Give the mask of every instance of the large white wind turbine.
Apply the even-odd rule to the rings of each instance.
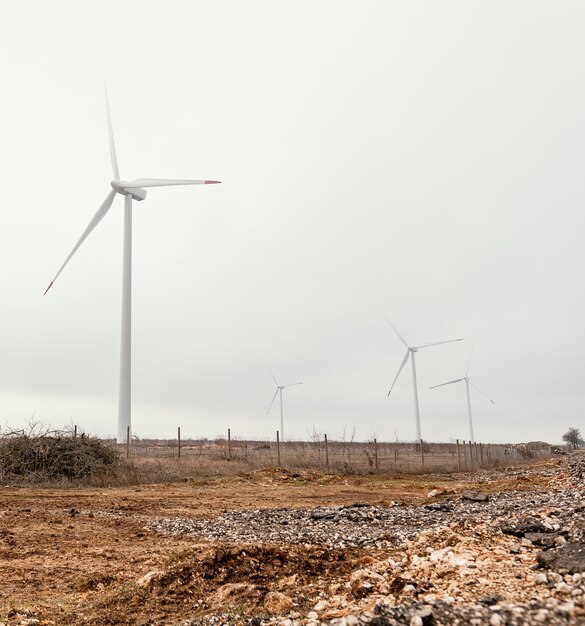
[[[276,379],[272,371],[270,370],[271,374],[276,386],[276,390],[274,395],[271,401],[267,411],[267,415],[268,415],[277,396],[280,395],[280,440],[284,443],[284,433],[283,410],[283,398],[282,393],[285,388],[291,386],[299,385],[303,384],[302,382],[292,383],[284,385],[280,385]]]
[[[212,180],[181,180],[146,178],[128,181],[120,179],[108,100],[106,91],[107,122],[109,141],[110,155],[114,178],[110,183],[112,189],[107,196],[45,291],[47,293],[79,247],[109,211],[116,194],[124,195],[124,224],[123,257],[122,300],[121,338],[118,417],[118,432],[117,439],[119,443],[126,441],[128,429],[131,425],[131,276],[132,254],[132,200],[143,201],[147,193],[145,188],[163,186],[210,184],[221,182]]]
[[[430,387],[429,389],[435,388],[464,381],[465,381],[467,398],[469,427],[470,439],[475,444],[472,415],[469,385],[471,385],[488,400],[493,404],[496,403],[490,398],[475,385],[471,381],[468,375],[471,358],[471,354],[468,361],[466,373],[464,378],[454,380]]]
[[[416,428],[416,438],[417,442],[421,442],[421,435],[420,416],[418,396],[416,371],[415,358],[415,354],[419,349],[463,340],[462,338],[437,342],[415,346],[410,346],[398,331],[394,325],[387,318],[387,320],[402,343],[407,347],[407,351],[405,355],[394,380],[387,395],[389,396],[395,384],[409,357],[411,357],[413,385]]]

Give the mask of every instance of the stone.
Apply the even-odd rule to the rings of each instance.
[[[461,495],[461,499],[477,502],[488,502],[488,495],[474,490],[464,490]]]
[[[287,595],[277,591],[269,591],[264,598],[264,607],[271,615],[278,615],[290,610],[293,606],[293,600]]]
[[[571,574],[580,573],[585,571],[585,544],[568,542],[558,547],[548,550],[540,552],[536,556],[538,564],[543,567],[559,572],[566,572]]]
[[[351,591],[354,597],[361,598],[379,589],[386,581],[383,576],[367,569],[359,569],[352,573],[349,580]]]
[[[249,601],[257,600],[261,594],[259,590],[254,585],[243,583],[227,583],[218,589],[213,596],[210,603],[212,608],[217,609],[222,609],[239,605]]]
[[[152,582],[156,580],[156,578],[163,574],[163,572],[159,570],[154,570],[149,572],[140,578],[136,581],[136,585],[143,588],[149,586]]]
[[[557,534],[553,533],[528,532],[524,534],[524,538],[530,541],[534,545],[542,547],[552,547],[556,545]]]
[[[547,531],[546,526],[539,520],[535,518],[527,517],[519,519],[515,522],[502,524],[499,526],[502,533],[518,537],[522,537],[527,533],[543,533]]]
[[[496,593],[492,593],[479,598],[478,602],[486,606],[491,606],[499,603],[505,599],[501,594]]]

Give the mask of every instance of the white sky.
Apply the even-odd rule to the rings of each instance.
[[[584,298],[585,42],[585,4],[580,2],[498,1],[196,1],[106,2],[23,2],[6,5],[0,25],[1,115],[0,169],[3,180],[0,237],[2,280],[0,343],[0,422],[15,427],[34,419],[57,426],[74,423],[99,436],[116,433],[123,203],[120,197],[44,299],[43,291],[108,192],[111,176],[102,85],[108,82],[121,177],[213,178],[224,182],[219,186],[152,189],[134,211],[133,354],[133,430],[140,436],[173,437],[179,425],[184,436],[216,436],[231,428],[233,436],[272,437],[279,424],[278,410],[265,414],[274,389],[267,363],[281,381],[305,383],[284,392],[286,437],[305,438],[313,428],[334,438],[355,428],[356,438],[414,439],[411,371],[405,368],[390,399],[385,396],[405,351],[382,315],[383,310],[412,344],[464,337],[466,341],[421,351],[417,358],[423,438],[430,440],[468,437],[464,385],[428,390],[429,386],[463,376],[473,343],[472,380],[497,403],[472,396],[478,441],[559,440],[569,426],[584,427]]]

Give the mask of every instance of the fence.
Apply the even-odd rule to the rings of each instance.
[[[329,440],[326,435],[310,441],[280,441],[277,432],[274,441],[249,441],[233,438],[229,429],[227,439],[207,440],[181,439],[179,428],[177,440],[133,440],[130,445],[125,444],[123,452],[135,459],[159,459],[172,458],[201,465],[216,473],[250,470],[271,466],[279,466],[292,471],[315,470],[336,473],[407,473],[460,472],[532,462],[551,457],[553,453],[551,446],[540,445],[536,446],[513,444],[489,444],[458,441],[451,443],[435,443],[379,442],[375,439],[367,442]]]

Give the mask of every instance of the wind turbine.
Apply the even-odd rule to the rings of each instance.
[[[276,386],[276,390],[274,395],[271,401],[267,411],[267,415],[268,415],[277,396],[280,395],[280,437],[282,442],[284,442],[284,433],[283,410],[283,398],[282,394],[283,390],[287,387],[304,384],[302,382],[292,383],[284,385],[280,385],[271,370],[269,370],[271,374]]]
[[[117,193],[124,196],[124,222],[121,335],[117,442],[122,443],[126,441],[128,430],[131,426],[131,281],[132,259],[132,200],[141,201],[145,199],[149,187],[204,184],[212,184],[220,182],[212,180],[181,180],[146,178],[127,181],[120,178],[113,133],[108,98],[106,89],[106,106],[110,156],[114,177],[110,184],[112,188],[45,291],[44,296],[49,290],[77,250],[108,212]]]
[[[415,358],[415,354],[419,349],[464,340],[461,338],[437,342],[415,346],[410,346],[389,319],[386,318],[388,322],[402,343],[406,346],[407,350],[394,380],[387,395],[389,396],[393,389],[395,384],[409,357],[411,357],[413,385],[416,428],[416,434],[417,442],[421,442],[421,438],[420,416],[418,396],[416,371]]]
[[[471,385],[488,400],[493,404],[496,403],[490,398],[475,385],[471,381],[468,375],[471,359],[471,355],[470,355],[467,366],[465,377],[430,387],[428,388],[430,389],[465,381],[467,398],[468,413],[470,440],[475,444],[472,415],[469,386]]]

